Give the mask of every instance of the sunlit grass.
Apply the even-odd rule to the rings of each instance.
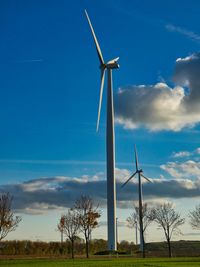
[[[190,258],[174,258],[170,259],[166,258],[138,259],[130,259],[132,258],[126,259],[123,258],[119,259],[108,258],[100,259],[94,259],[84,260],[80,259],[70,260],[60,260],[50,259],[46,260],[42,259],[21,260],[0,260],[0,266],[7,267],[24,267],[28,266],[33,267],[57,267],[55,266],[62,267],[67,267],[71,266],[76,267],[116,267],[154,267],[163,267],[170,266],[168,267],[190,266],[195,267],[200,266],[200,258]]]

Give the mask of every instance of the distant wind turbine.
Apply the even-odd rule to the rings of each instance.
[[[136,170],[128,179],[122,186],[123,188],[137,173],[138,175],[138,186],[139,204],[139,217],[140,235],[140,247],[143,257],[145,257],[145,245],[144,238],[143,221],[143,216],[142,193],[142,188],[141,177],[142,177],[148,181],[148,182],[152,182],[145,176],[144,177],[143,170],[141,169],[139,169],[138,157],[136,148],[136,144],[134,147],[135,159]]]
[[[108,232],[108,250],[116,250],[116,194],[115,171],[115,145],[114,122],[114,112],[113,97],[112,74],[112,69],[118,69],[119,67],[118,61],[119,57],[111,60],[105,63],[102,54],[100,47],[98,42],[93,28],[89,17],[85,9],[85,13],[92,33],[100,63],[101,77],[100,93],[98,113],[96,130],[98,131],[100,118],[103,90],[104,87],[105,73],[107,71],[107,115],[106,138],[107,162],[107,210]]]

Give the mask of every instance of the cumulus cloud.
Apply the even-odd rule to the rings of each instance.
[[[200,162],[197,162],[193,160],[188,160],[184,162],[168,162],[167,164],[161,165],[161,169],[162,169],[169,173],[172,177],[176,178],[193,177],[193,178],[200,177]]]
[[[101,180],[101,176],[97,179],[96,175],[92,177],[88,176],[84,176],[79,178],[73,177],[55,177],[35,179],[27,181],[22,183],[5,185],[0,186],[0,192],[10,192],[14,197],[13,206],[17,211],[21,212],[30,213],[34,214],[41,213],[51,210],[60,208],[73,207],[74,201],[82,195],[89,195],[97,201],[102,203],[102,205],[105,205],[105,199],[106,193],[105,180]]]
[[[187,180],[188,187],[189,187],[193,188],[195,180],[196,182],[196,186],[198,181],[199,184],[200,178],[200,148],[197,148],[191,151],[185,151],[173,152],[171,157],[175,159],[175,161],[171,161],[166,163],[166,164],[161,165],[160,168],[166,172],[174,179],[185,179],[186,182]]]
[[[119,89],[115,96],[116,118],[116,122],[125,126],[125,128],[132,129],[142,127],[144,127],[152,131],[169,130],[178,131],[185,127],[192,127],[200,122],[200,107],[199,103],[200,99],[200,53],[196,53],[185,58],[178,58],[176,61],[173,79],[176,85],[172,88],[165,83],[158,83],[154,85],[144,85],[123,87]]]
[[[115,171],[116,181],[120,183],[121,182],[123,183],[125,179],[130,177],[131,174],[129,170],[125,169],[123,169],[115,168]]]
[[[73,206],[76,199],[83,195],[90,195],[95,201],[95,202],[100,204],[101,208],[106,207],[107,200],[106,183],[105,177],[100,172],[99,174],[92,176],[85,175],[81,177],[55,177],[35,179],[16,184],[0,185],[0,193],[5,192],[9,192],[14,196],[13,207],[17,212],[31,214],[35,215],[44,213],[55,210],[59,210],[62,211]],[[193,169],[191,162],[181,166],[177,164],[173,166],[167,163],[163,169],[170,173],[173,173],[172,169],[178,168],[177,174],[173,174],[174,179],[169,180],[164,178],[160,179],[153,179],[153,183],[144,183],[143,187],[144,197],[144,201],[153,202],[163,200],[167,198],[192,198],[200,195],[200,177],[195,180],[189,179],[185,179],[186,174],[183,179],[183,170],[187,170],[187,173],[200,174],[200,165],[195,164]],[[117,169],[116,172],[118,178],[116,183],[117,189],[117,207],[126,209],[133,206],[133,202],[138,200],[138,188],[137,179],[133,179],[122,190],[121,186],[123,182],[125,182],[130,173],[127,169]]]
[[[195,153],[199,155],[200,153],[200,148],[197,148],[195,151]]]

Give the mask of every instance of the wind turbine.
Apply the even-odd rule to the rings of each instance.
[[[140,247],[143,257],[145,257],[145,246],[144,239],[143,222],[143,214],[142,207],[143,209],[142,200],[142,188],[141,177],[142,177],[148,181],[148,182],[152,182],[145,176],[144,177],[143,170],[139,168],[138,157],[136,148],[136,144],[134,147],[135,158],[135,162],[136,170],[130,177],[122,186],[123,188],[137,173],[138,175],[138,186],[139,204],[139,217],[140,235]]]
[[[115,144],[114,121],[114,114],[113,95],[112,69],[118,69],[119,67],[118,61],[119,57],[111,60],[107,62],[104,62],[103,56],[98,42],[92,25],[90,19],[86,10],[85,9],[85,13],[92,33],[97,52],[100,64],[101,76],[100,94],[99,103],[97,122],[97,126],[96,130],[98,131],[100,118],[103,90],[104,86],[105,74],[107,70],[107,111],[106,134],[106,143],[107,165],[107,210],[108,232],[108,250],[112,251],[116,250],[116,194],[115,171]]]

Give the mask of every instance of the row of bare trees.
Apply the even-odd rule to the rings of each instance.
[[[93,200],[88,196],[82,196],[75,201],[74,206],[61,216],[59,223],[57,227],[63,237],[63,234],[71,243],[71,250],[72,258],[74,258],[74,243],[80,233],[84,234],[86,252],[86,256],[89,257],[89,245],[92,231],[98,226],[98,220],[101,215],[98,205],[95,205]],[[159,228],[163,230],[168,246],[169,258],[172,254],[171,247],[171,241],[173,234],[177,234],[181,233],[179,227],[185,223],[185,219],[175,210],[172,203],[166,203],[151,207],[146,203],[143,206],[143,231],[145,232],[149,225],[153,222],[157,224]],[[20,216],[15,216],[11,209],[13,198],[9,193],[4,193],[0,195],[0,241],[4,238],[11,232],[15,230],[22,219]],[[200,203],[194,210],[190,211],[188,215],[189,219],[189,222],[194,229],[200,229]],[[134,211],[127,219],[128,227],[133,228],[137,228],[139,231],[139,210],[137,206],[135,206]]]
[[[61,232],[62,240],[64,235],[70,240],[71,244],[71,255],[73,259],[74,257],[74,243],[77,238],[78,234],[81,233],[84,235],[86,251],[86,256],[88,259],[89,255],[89,245],[92,231],[98,226],[98,219],[100,218],[101,214],[98,205],[95,205],[93,199],[88,196],[81,196],[80,198],[75,201],[74,207],[70,208],[66,213],[61,216],[59,223],[57,226],[58,230]]]
[[[183,218],[179,212],[177,212],[173,206],[173,204],[168,202],[169,203],[160,204],[155,207],[149,207],[147,203],[146,202],[143,206],[143,213],[142,211],[143,219],[143,232],[145,232],[148,226],[153,222],[155,222],[158,226],[158,228],[163,230],[167,243],[168,247],[168,254],[170,258],[172,255],[171,245],[171,241],[173,234],[180,234],[181,232],[179,228],[179,227],[185,223],[185,218]],[[190,220],[189,222],[193,228],[198,229],[200,229],[200,205],[193,209],[195,210],[189,212],[188,216]],[[127,219],[128,227],[130,228],[134,228],[137,230],[135,231],[140,230],[139,221],[139,208],[136,206],[134,206],[134,211]]]

